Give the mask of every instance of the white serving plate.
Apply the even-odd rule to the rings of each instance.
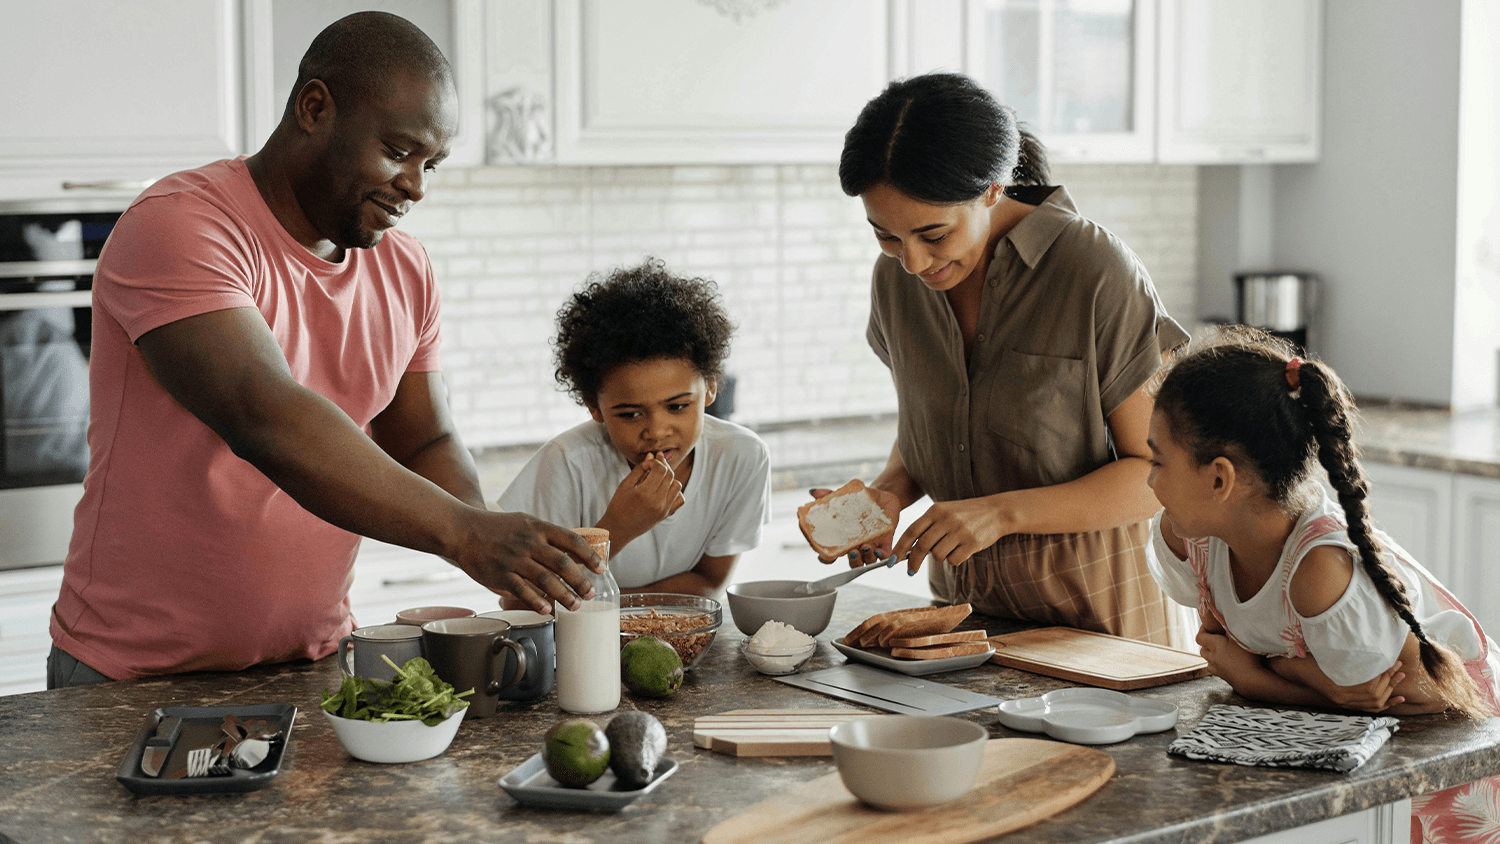
[[[980,653],[938,659],[925,660],[893,657],[886,654],[847,645],[840,640],[836,639],[830,643],[839,651],[852,660],[910,676],[923,676],[931,674],[976,667],[986,662],[995,652],[993,646]]]
[[[998,707],[1000,723],[1012,729],[1029,732],[1042,732],[1059,740],[1081,744],[1107,744],[1121,742],[1139,733],[1159,732],[1172,728],[1177,722],[1178,706],[1167,702],[1133,697],[1117,691],[1093,688],[1069,688],[1049,692],[1039,697],[1003,701]]]
[[[678,763],[670,757],[663,758],[658,764],[651,781],[643,787],[629,790],[618,781],[608,768],[600,778],[584,788],[570,788],[562,786],[548,774],[540,753],[530,757],[519,766],[499,779],[499,785],[518,802],[537,807],[566,809],[616,811],[623,808],[641,796],[652,791],[665,779],[677,771]]]

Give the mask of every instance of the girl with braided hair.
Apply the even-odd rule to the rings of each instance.
[[[1398,716],[1450,711],[1478,720],[1500,713],[1499,656],[1475,618],[1429,572],[1371,522],[1366,481],[1352,436],[1354,403],[1344,384],[1327,364],[1296,357],[1290,345],[1255,329],[1225,329],[1169,366],[1157,390],[1148,443],[1153,458],[1149,482],[1164,510],[1153,520],[1151,572],[1168,596],[1200,611],[1203,625],[1196,639],[1211,670],[1244,697],[1272,703],[1341,708]],[[1430,840],[1437,824],[1451,827],[1466,801],[1477,806],[1495,800],[1496,783],[1487,780],[1413,800],[1413,842]],[[1332,500],[1313,477],[1319,463],[1338,501]]]

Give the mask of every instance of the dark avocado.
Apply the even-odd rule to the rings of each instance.
[[[667,736],[663,725],[652,715],[638,711],[627,711],[614,717],[605,728],[605,736],[610,747],[609,766],[620,783],[631,789],[641,788],[650,783],[667,746]]]

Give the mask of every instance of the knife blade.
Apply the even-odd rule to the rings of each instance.
[[[141,768],[146,775],[154,777],[158,776],[161,768],[177,739],[182,723],[181,717],[173,715],[166,715],[158,722],[156,732],[147,739],[141,758]]]

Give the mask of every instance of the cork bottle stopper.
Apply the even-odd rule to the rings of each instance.
[[[572,530],[586,541],[601,558],[607,561],[609,557],[609,532],[605,529],[594,527],[580,527]]]

